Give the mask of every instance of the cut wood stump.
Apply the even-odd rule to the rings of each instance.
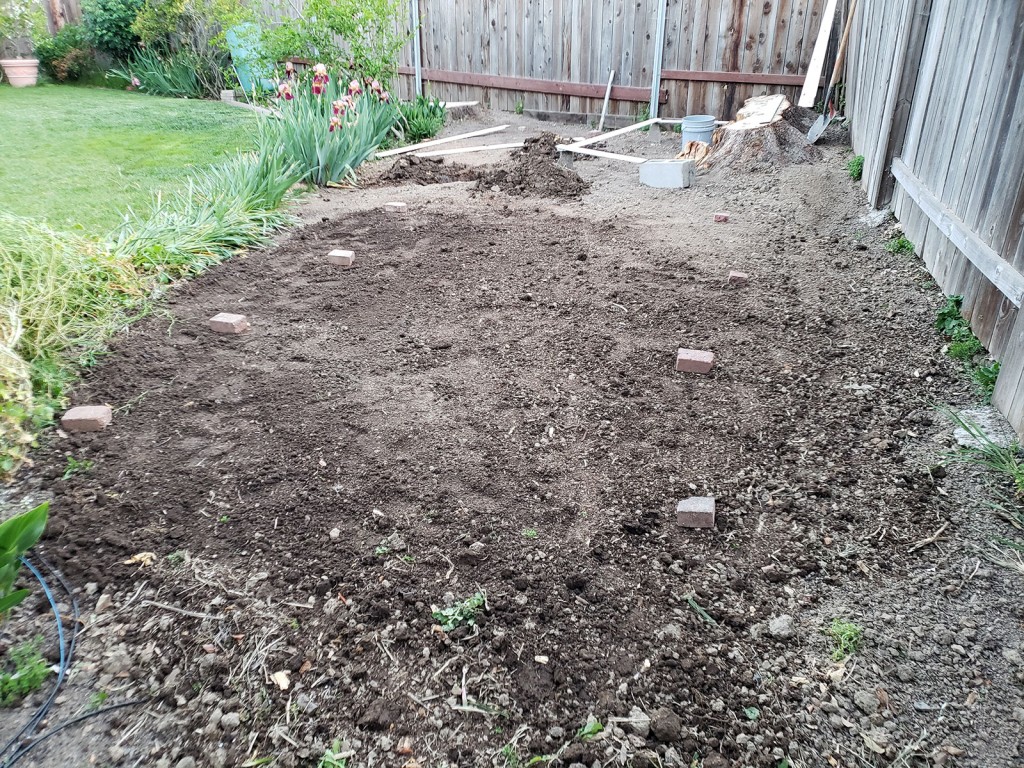
[[[704,168],[728,168],[741,171],[761,171],[774,169],[787,165],[811,162],[819,156],[818,151],[808,141],[806,135],[789,122],[785,117],[792,104],[784,95],[778,94],[755,97],[747,100],[734,121],[717,129],[713,135],[711,148],[704,161]]]

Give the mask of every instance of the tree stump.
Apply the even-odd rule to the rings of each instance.
[[[717,129],[713,134],[711,146],[703,165],[707,168],[725,168],[744,171],[760,171],[776,169],[785,165],[811,162],[819,157],[818,150],[808,142],[806,135],[786,120],[786,113],[792,105],[784,95],[776,94],[748,99],[734,121]]]

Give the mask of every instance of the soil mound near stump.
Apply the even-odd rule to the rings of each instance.
[[[527,139],[523,148],[514,152],[509,160],[494,167],[480,176],[477,187],[480,191],[498,187],[500,191],[515,196],[555,198],[579,198],[590,189],[590,184],[573,171],[558,165],[556,145],[567,141],[547,131],[536,137]]]
[[[385,185],[391,183],[427,185],[478,180],[482,171],[457,163],[446,164],[443,158],[422,158],[409,155],[401,157],[395,161],[391,168],[380,176],[380,184]]]

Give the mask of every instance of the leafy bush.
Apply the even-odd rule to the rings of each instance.
[[[275,27],[266,27],[261,34],[261,46],[266,64],[271,66],[290,57],[299,57],[325,62],[332,70],[342,72],[344,79],[364,77],[381,82],[386,89],[397,75],[397,55],[409,37],[404,31],[407,5],[403,0],[306,0],[301,18],[288,18]],[[289,4],[282,0],[283,11]]]
[[[44,37],[36,43],[34,51],[44,72],[53,79],[59,82],[78,80],[89,68],[93,61],[93,54],[86,29],[82,25],[68,24],[63,27],[52,37]]]
[[[0,705],[5,707],[13,705],[29,694],[39,689],[50,672],[49,666],[43,658],[39,649],[41,639],[34,642],[21,644],[10,649],[7,655],[7,666],[14,668],[0,671]]]
[[[413,102],[402,103],[398,106],[401,114],[401,126],[404,137],[409,143],[416,143],[434,137],[443,127],[446,116],[446,108],[437,98],[427,98],[419,95]]]
[[[385,91],[363,93],[359,82],[353,81],[346,90],[338,80],[327,75],[325,66],[319,64],[312,81],[284,82],[280,89],[280,115],[261,119],[258,142],[261,154],[270,155],[279,154],[300,170],[301,180],[321,186],[354,180],[354,169],[370,158],[395,124],[398,115]]]
[[[201,98],[209,92],[208,84],[202,80],[198,58],[191,51],[185,50],[174,53],[160,53],[150,47],[138,50],[130,63],[124,67],[115,68],[110,71],[111,75],[124,79],[140,90],[157,96],[195,98]]]
[[[856,156],[848,162],[847,167],[848,173],[851,179],[855,180],[859,180],[862,178],[864,162],[864,156],[860,155]]]
[[[1000,369],[1000,361],[994,361],[986,365],[980,365],[972,367],[970,371],[971,376],[975,383],[979,394],[984,398],[986,402],[990,402],[992,397]]]
[[[132,26],[145,0],[82,0],[83,22],[93,47],[119,60],[128,58],[139,41],[138,36],[132,31]]]
[[[5,617],[9,610],[19,604],[29,593],[28,589],[13,590],[21,563],[21,558],[39,539],[45,528],[48,511],[48,503],[44,503],[29,511],[13,517],[0,524],[0,618]]]
[[[0,42],[8,39],[15,47],[14,55],[17,55],[17,49],[22,40],[34,41],[45,36],[46,32],[46,18],[41,6],[34,0],[0,0]]]

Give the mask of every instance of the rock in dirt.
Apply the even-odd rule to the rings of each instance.
[[[225,714],[221,717],[220,726],[224,731],[232,731],[237,730],[240,725],[240,715],[236,712],[230,712]]]
[[[382,699],[378,699],[370,704],[358,722],[358,727],[372,731],[385,731],[397,718],[392,706]]]
[[[796,636],[796,623],[794,618],[786,613],[770,620],[768,626],[769,634],[773,637],[780,639],[790,639]]]
[[[683,725],[682,720],[679,716],[669,709],[663,707],[658,709],[651,718],[650,725],[650,731],[657,740],[664,743],[669,743],[677,740],[681,736]]]
[[[984,447],[984,441],[978,437],[978,433],[988,440],[1003,448],[1010,446],[1017,438],[1015,432],[1003,416],[993,406],[987,406],[961,410],[959,414],[960,418],[970,429],[958,425],[954,430],[954,439],[959,446],[967,448],[980,449]]]
[[[480,177],[476,189],[483,191],[496,187],[504,193],[515,196],[558,198],[579,198],[590,189],[590,184],[573,171],[558,165],[556,144],[569,142],[546,131],[538,137],[527,139],[523,148],[515,151],[510,159],[490,169]]]
[[[196,768],[196,761],[192,756],[187,756],[182,758],[175,764],[175,768]]]
[[[877,695],[873,692],[865,690],[857,690],[854,695],[854,704],[863,712],[868,715],[874,714],[878,710],[880,703]]]
[[[112,597],[107,593],[102,593],[98,599],[95,608],[95,613],[100,614],[109,610],[113,605]]]
[[[638,707],[633,707],[629,714],[629,721],[623,724],[626,730],[639,736],[646,739],[650,732],[652,719]]]
[[[729,768],[730,762],[719,753],[714,752],[708,754],[704,759],[703,764],[703,768]]]

